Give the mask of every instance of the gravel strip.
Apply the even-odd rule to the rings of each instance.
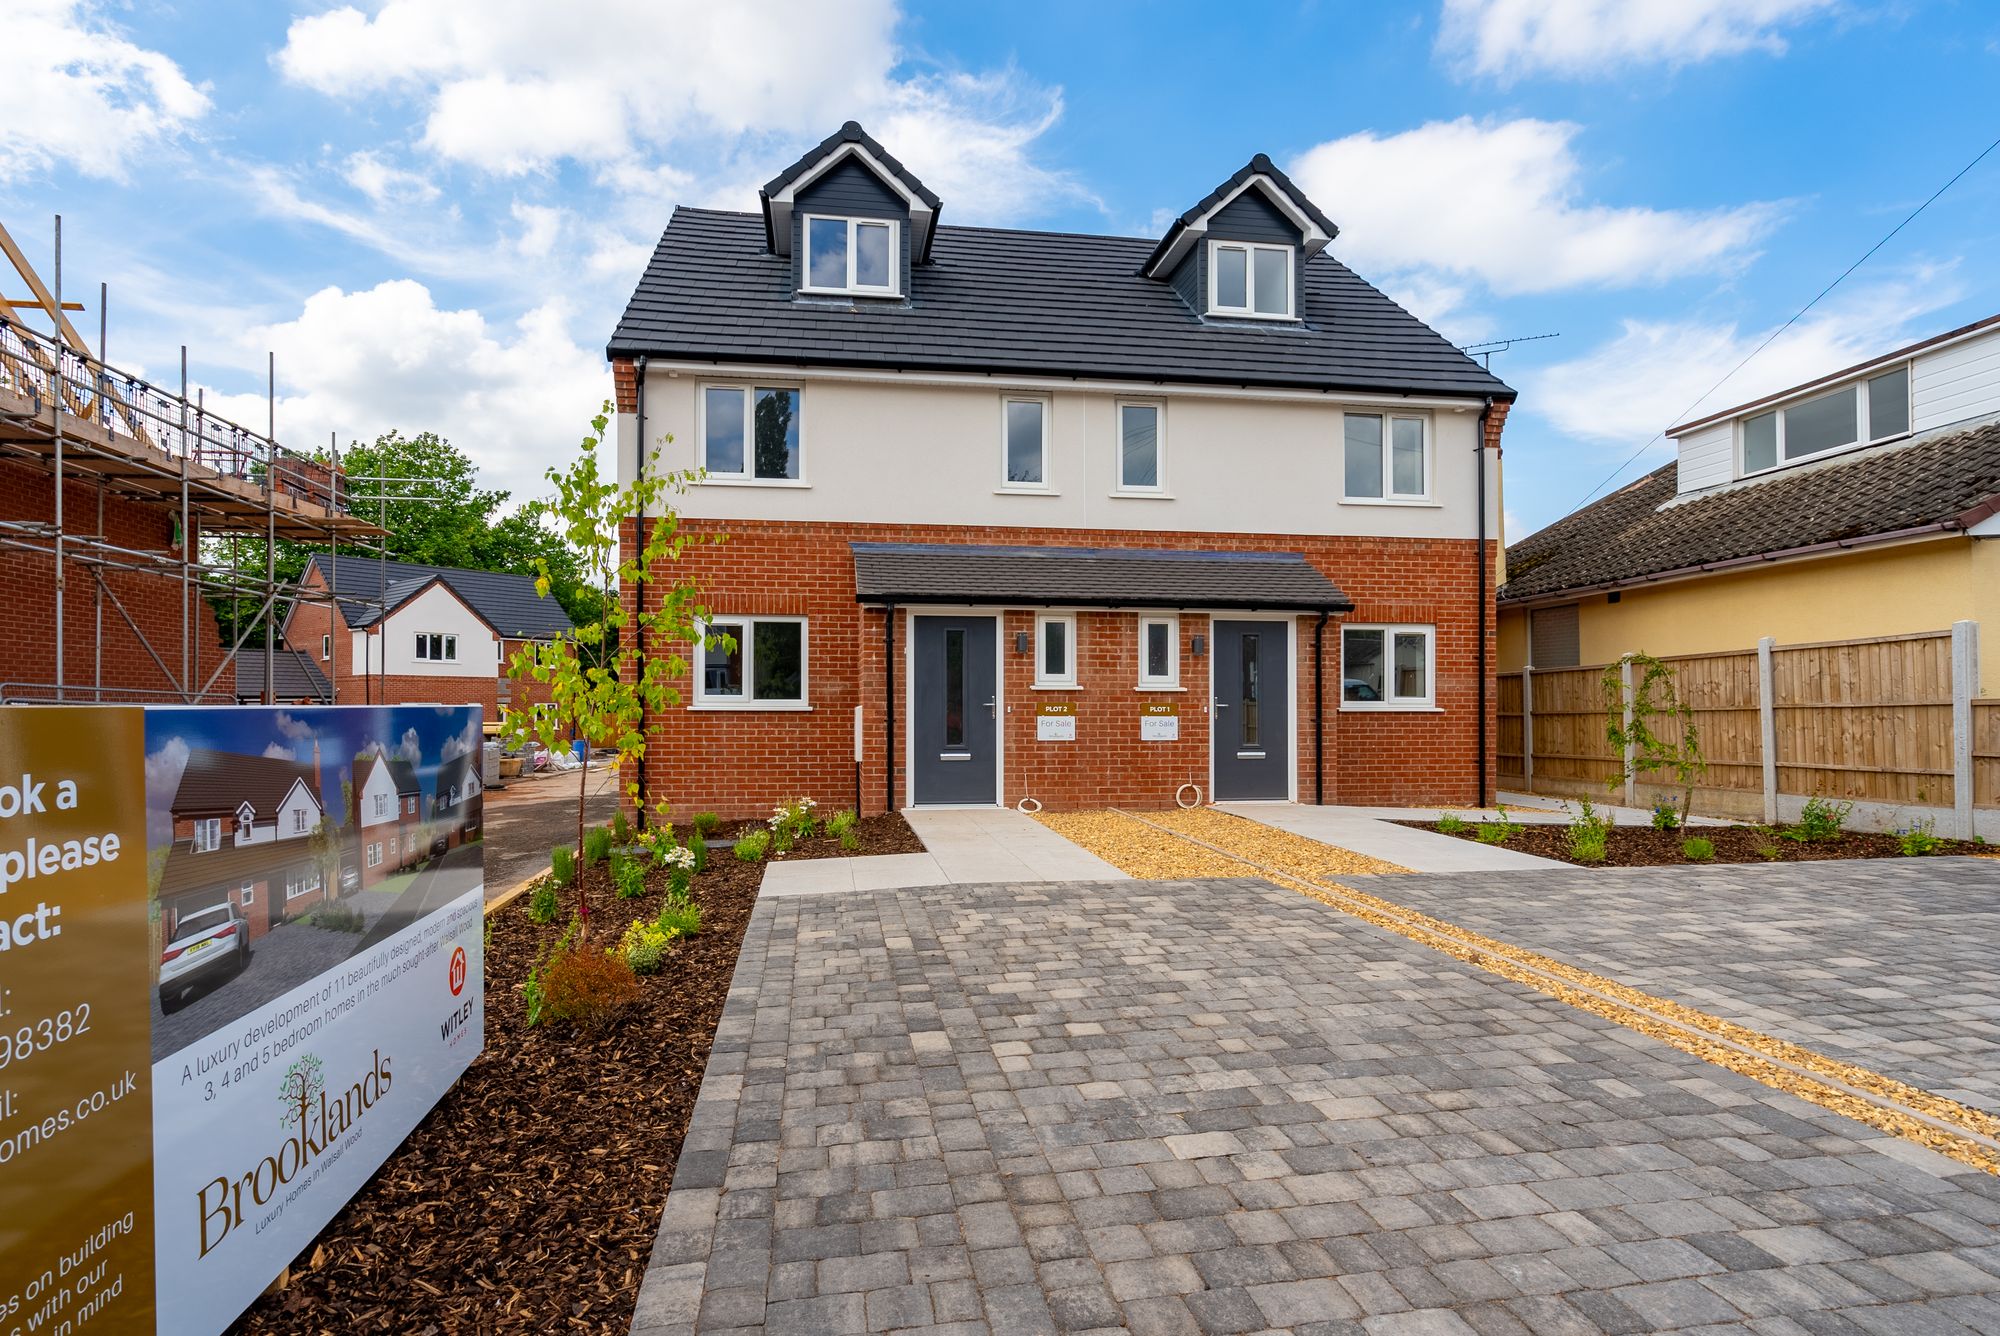
[[[1315,879],[1334,876],[1408,873],[1406,868],[1214,809],[1135,812],[1143,821],[1116,811],[1040,814],[1035,819],[1136,878],[1159,879],[1246,875],[1245,864],[1215,852],[1167,838],[1143,823],[1149,822],[1218,846],[1248,861]]]

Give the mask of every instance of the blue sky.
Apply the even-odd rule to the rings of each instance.
[[[302,444],[435,428],[469,450],[491,482],[528,495],[610,389],[601,348],[674,203],[753,209],[756,185],[852,115],[945,197],[945,220],[1149,235],[1259,150],[1272,154],[1343,229],[1333,252],[1458,343],[1559,331],[1492,361],[1522,397],[1505,438],[1510,539],[1562,515],[1999,133],[2000,11],[1984,3],[1836,0],[1440,0],[1436,3],[1263,5],[767,3],[752,7],[678,0],[180,4],[10,0],[0,76],[0,217],[46,270],[51,214],[65,215],[66,274],[94,335],[97,282],[110,284],[111,362],[168,377],[185,341],[198,383],[249,424],[264,422],[264,352],[277,351],[280,435]],[[2000,309],[2000,153],[1996,153],[1703,405],[1715,409]],[[1626,480],[1667,457],[1657,440],[1618,476]]]

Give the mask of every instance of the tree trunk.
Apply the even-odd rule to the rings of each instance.
[[[588,907],[584,887],[585,810],[586,806],[589,747],[587,739],[582,752],[582,765],[579,772],[579,793],[577,813],[577,846],[576,853],[577,887],[580,927],[580,938],[588,940]]]

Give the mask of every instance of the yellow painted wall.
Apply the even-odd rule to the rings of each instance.
[[[1750,649],[1767,634],[1786,645],[1943,630],[1962,618],[1979,621],[1987,636],[1981,655],[1982,696],[2000,696],[2000,542],[1955,536],[1707,576],[1625,591],[1616,605],[1598,593],[1580,598],[1579,631],[1581,661],[1584,665],[1604,664],[1636,650],[1659,656]],[[1503,606],[1499,620],[1499,672],[1519,671],[1527,655],[1526,611]]]

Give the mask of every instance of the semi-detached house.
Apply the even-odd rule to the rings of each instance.
[[[699,583],[717,644],[679,647],[692,665],[647,760],[644,799],[748,815],[796,794],[846,806],[859,783],[862,807],[1040,802],[1052,809],[1236,799],[1355,803],[1473,802],[1487,786],[1498,438],[1513,391],[1338,261],[1335,223],[1267,158],[1258,155],[1152,240],[940,225],[943,201],[852,121],[765,186],[758,214],[677,208],[608,346],[618,388],[620,467],[702,470],[676,507],[690,532],[727,534],[652,573]]]

